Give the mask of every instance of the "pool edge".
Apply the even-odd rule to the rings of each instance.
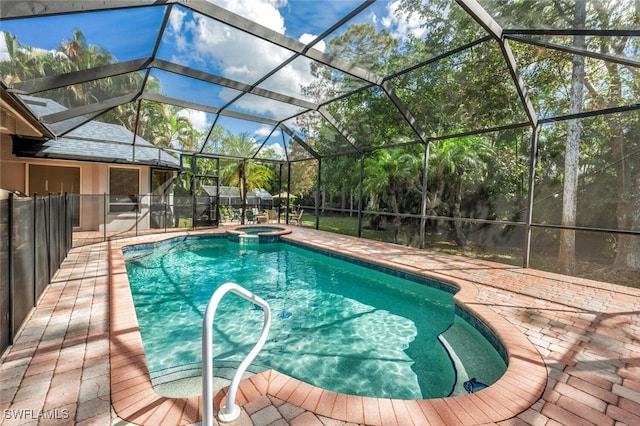
[[[399,418],[411,418],[417,423],[438,419],[447,424],[475,424],[496,422],[513,418],[530,407],[541,397],[547,383],[547,369],[541,356],[531,342],[512,324],[477,300],[478,288],[474,283],[439,273],[383,260],[359,253],[344,254],[385,266],[403,270],[450,283],[460,289],[454,299],[472,314],[479,318],[495,333],[505,346],[509,359],[506,373],[492,386],[477,393],[446,398],[423,400],[401,400],[363,397],[341,394],[312,386],[273,370],[269,370],[241,381],[237,402],[241,406],[260,396],[270,395],[319,415],[342,421],[363,424],[378,424],[384,420],[380,416],[390,415]],[[117,415],[124,420],[140,424],[190,424],[202,419],[201,397],[169,398],[158,395],[153,388],[148,370],[122,253],[123,247],[194,235],[213,235],[227,232],[222,229],[203,232],[183,232],[167,236],[167,234],[110,242],[109,253],[110,283],[110,372],[112,406]],[[327,249],[336,249],[300,239],[292,232],[284,238]],[[214,397],[216,411],[224,401],[226,388],[217,392]]]

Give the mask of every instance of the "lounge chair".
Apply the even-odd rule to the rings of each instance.
[[[247,223],[256,223],[256,217],[252,210],[248,210],[247,209],[246,214]]]
[[[275,210],[267,210],[266,212],[268,220],[268,222],[273,223],[277,222],[278,218],[278,216]]]
[[[229,207],[228,211],[229,213],[229,218],[232,222],[235,220],[240,221],[241,218],[239,213],[234,209],[230,207]]]
[[[290,219],[290,223],[294,223],[301,226],[302,224],[302,218],[304,211],[302,208],[301,210],[291,218]]]

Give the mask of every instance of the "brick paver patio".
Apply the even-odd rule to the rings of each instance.
[[[640,417],[640,291],[631,288],[414,249],[293,227],[292,239],[432,274],[465,287],[460,297],[467,307],[500,324],[499,335],[512,343],[510,366],[518,366],[520,376],[506,375],[502,384],[468,396],[419,402],[360,398],[323,391],[272,371],[244,380],[239,397],[243,410],[239,425],[336,425],[351,422],[355,424],[473,424],[480,423],[554,425],[639,425]],[[0,368],[0,404],[3,425],[68,424],[186,424],[199,422],[200,398],[168,399],[149,393],[143,354],[130,352],[137,349],[136,330],[126,329],[124,310],[120,316],[121,257],[116,257],[122,240],[73,249],[13,343],[2,356]],[[152,235],[126,241],[152,241]],[[509,410],[525,404],[511,416]],[[224,396],[223,390],[216,397],[217,404]],[[528,402],[535,392],[541,395]]]

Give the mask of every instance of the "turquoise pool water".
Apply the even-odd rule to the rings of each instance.
[[[270,368],[325,389],[364,396],[409,399],[435,398],[463,392],[462,381],[473,376],[487,385],[498,379],[507,366],[492,345],[456,314],[452,294],[422,283],[389,274],[281,242],[246,246],[220,238],[200,238],[125,250],[126,265],[147,360],[154,383],[161,383],[171,378],[200,375],[202,318],[207,302],[217,287],[228,281],[235,282],[265,299],[271,305],[273,320],[268,342],[251,367],[253,371]],[[234,295],[226,295],[216,312],[214,326],[214,368],[221,369],[238,365],[259,337],[264,314],[251,303]],[[445,331],[446,342],[437,339]],[[456,343],[465,347],[456,351]]]

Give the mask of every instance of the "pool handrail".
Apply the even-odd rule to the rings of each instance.
[[[228,292],[232,292],[261,307],[264,313],[263,329],[259,339],[255,345],[239,366],[230,384],[226,402],[218,414],[219,421],[230,422],[236,420],[240,415],[240,409],[235,403],[236,393],[243,374],[264,345],[267,339],[271,323],[271,311],[268,303],[263,299],[237,284],[232,282],[227,282],[219,287],[210,298],[204,315],[202,331],[202,377],[203,425],[208,426],[214,425],[213,420],[213,352],[212,344],[213,340],[213,323],[215,312],[223,296]]]

